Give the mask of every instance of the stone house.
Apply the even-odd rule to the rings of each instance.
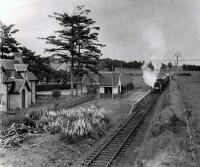
[[[126,94],[134,88],[133,82],[133,78],[127,74],[126,73],[116,72],[100,72],[99,75],[93,74],[92,73],[90,74],[84,75],[83,79],[82,84],[88,89],[94,88],[96,90],[100,97],[112,97],[112,93],[114,97],[118,97],[122,96]]]
[[[36,83],[37,79],[36,77],[32,72],[28,71],[28,65],[23,63],[22,57],[19,55],[15,55],[15,60],[11,59],[0,59],[0,111],[6,111],[16,109],[28,108],[31,104],[35,104],[36,100]]]

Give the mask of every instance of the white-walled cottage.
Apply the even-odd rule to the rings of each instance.
[[[36,98],[36,83],[37,79],[35,75],[32,72],[28,71],[28,65],[23,63],[22,57],[20,55],[16,55],[15,60],[9,59],[0,59],[0,111],[6,111],[16,109],[28,108],[31,104],[35,104]]]

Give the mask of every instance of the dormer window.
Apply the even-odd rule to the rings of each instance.
[[[11,78],[15,78],[15,73],[16,72],[12,71],[11,76]]]

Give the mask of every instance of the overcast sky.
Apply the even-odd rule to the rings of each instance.
[[[45,41],[39,40],[36,37],[45,37],[53,33],[57,28],[55,20],[47,16],[55,12],[69,12],[73,10],[76,5],[84,5],[92,11],[90,15],[97,23],[97,25],[101,27],[99,38],[100,42],[107,46],[103,49],[103,57],[127,60],[142,59],[163,59],[161,60],[175,59],[174,54],[178,49],[182,54],[182,59],[200,59],[199,55],[200,51],[200,0],[0,0],[0,19],[3,23],[10,24],[16,24],[16,28],[20,29],[16,36],[17,40],[23,45],[35,51],[39,54],[43,54],[44,49],[46,46]]]

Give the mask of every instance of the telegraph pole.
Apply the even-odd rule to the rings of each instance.
[[[114,98],[113,88],[114,84],[114,74],[113,69],[114,71],[113,66],[113,61],[112,63],[112,101]]]
[[[181,54],[177,51],[176,55],[175,53],[176,61],[176,74],[177,76],[178,66],[179,57],[181,57]]]

